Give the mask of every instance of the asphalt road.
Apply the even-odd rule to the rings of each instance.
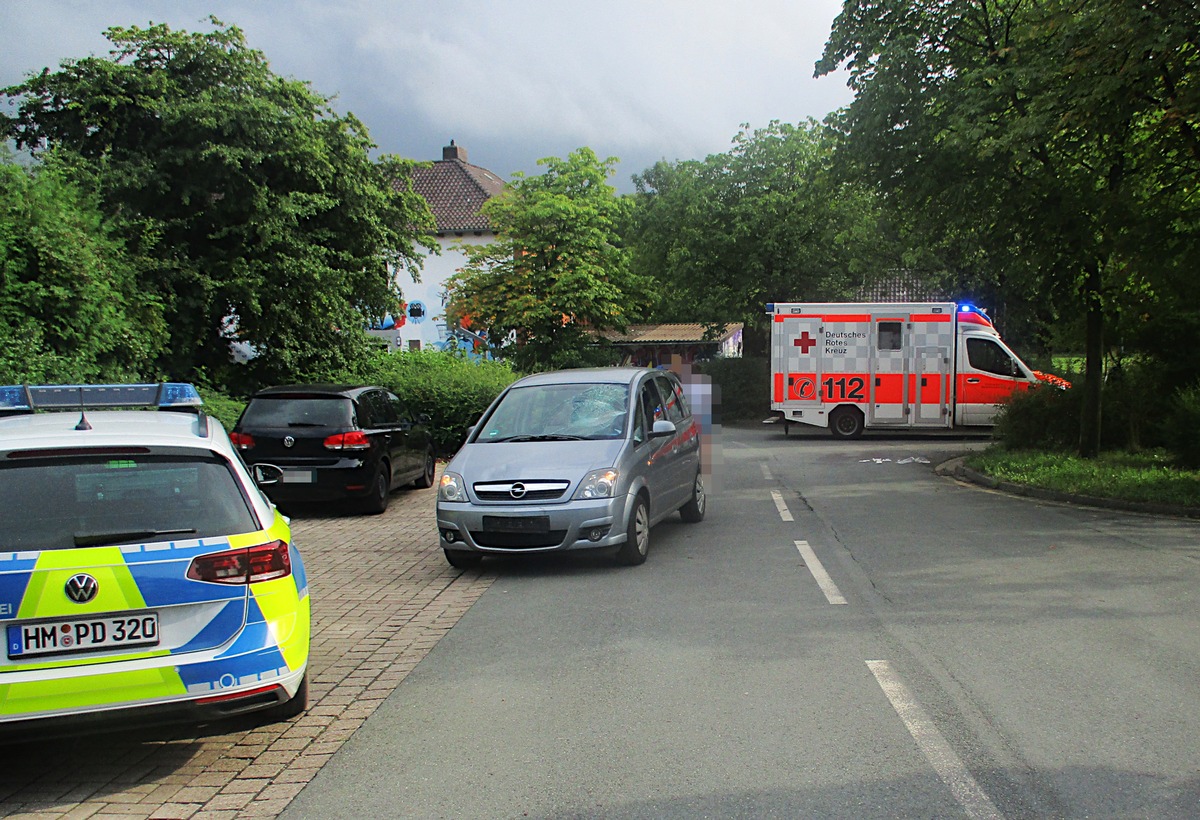
[[[695,526],[671,519],[655,528],[646,565],[620,569],[604,556],[581,555],[490,561],[496,581],[293,801],[283,817],[1197,817],[1200,806],[1200,523],[1011,498],[934,475],[935,464],[985,442],[954,437],[868,437],[852,443],[765,427],[725,431],[707,520]]]

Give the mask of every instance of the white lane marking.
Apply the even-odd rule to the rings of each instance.
[[[846,604],[847,602],[836,585],[832,580],[810,546],[807,541],[799,540],[794,542],[805,563],[830,604]]]
[[[968,816],[982,820],[1003,820],[1003,816],[978,784],[914,697],[886,660],[865,661],[877,681],[916,743]]]
[[[768,465],[764,463],[760,464],[760,465],[764,478],[769,481],[773,480],[772,474]]]
[[[789,522],[794,520],[792,515],[786,505],[780,492],[772,489],[771,494],[775,504],[783,521]]]

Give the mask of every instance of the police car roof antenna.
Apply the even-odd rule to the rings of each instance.
[[[78,431],[84,431],[93,429],[92,427],[86,418],[85,407],[83,395],[83,388],[79,386],[79,396],[81,415],[80,419],[74,429]]]

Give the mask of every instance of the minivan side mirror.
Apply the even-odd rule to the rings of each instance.
[[[675,424],[669,420],[663,419],[659,419],[654,422],[651,431],[651,438],[656,438],[674,435],[677,431]]]

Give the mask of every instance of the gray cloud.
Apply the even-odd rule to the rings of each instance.
[[[602,156],[619,156],[618,188],[629,190],[628,178],[657,161],[696,158],[725,149],[743,121],[759,128],[773,119],[795,122],[810,116],[819,118],[851,100],[843,77],[811,78],[839,4],[836,0],[749,0],[736,4],[706,0],[615,0],[590,4],[529,0],[489,3],[470,0],[313,2],[207,0],[108,0],[102,3],[53,0],[25,3],[0,1],[0,82],[6,85],[67,58],[108,53],[103,31],[110,26],[166,22],[174,28],[204,30],[209,12],[243,29],[251,46],[264,52],[277,73],[309,81],[318,92],[336,97],[335,109],[352,112],[366,124],[381,151],[419,159],[435,159],[451,137],[469,150],[469,159],[506,177],[515,171],[537,173],[537,158],[564,155],[585,144]]]

